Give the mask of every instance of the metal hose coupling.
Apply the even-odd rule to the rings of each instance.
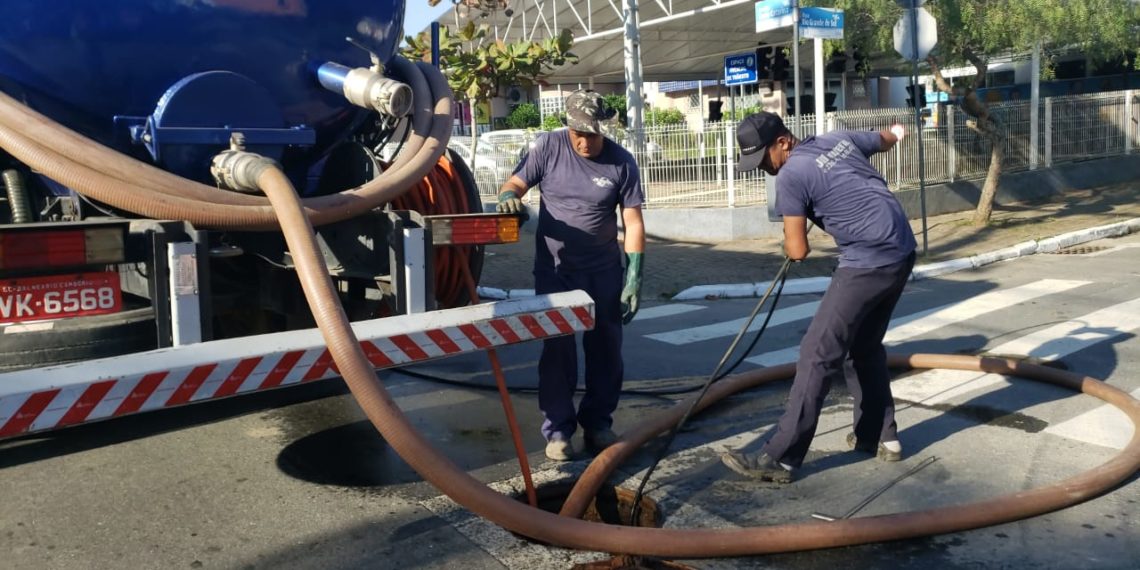
[[[411,113],[413,101],[413,90],[406,84],[383,75],[382,69],[378,66],[371,68],[351,68],[329,61],[319,67],[317,73],[320,84],[328,90],[343,94],[348,101],[355,105],[386,115],[398,118],[404,117]]]
[[[257,193],[261,191],[258,182],[259,177],[268,169],[273,168],[280,169],[279,165],[273,160],[255,153],[244,151],[244,139],[236,132],[231,140],[231,149],[221,152],[212,159],[211,168],[211,174],[218,185],[223,188],[236,191],[250,193]]]

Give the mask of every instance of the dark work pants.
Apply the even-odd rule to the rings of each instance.
[[[800,354],[786,410],[762,450],[775,460],[797,468],[803,462],[815,433],[823,402],[834,380],[844,378],[855,401],[854,420],[855,432],[861,443],[898,440],[885,348],[882,343],[892,314],[914,265],[914,253],[898,264],[872,269],[838,267],[800,346]],[[845,375],[844,370],[847,363],[854,367],[855,375]]]
[[[539,381],[539,406],[545,418],[541,431],[547,440],[558,439],[569,440],[579,424],[588,432],[610,428],[612,424],[612,414],[617,406],[623,380],[622,341],[622,325],[620,311],[620,298],[624,274],[623,268],[618,266],[612,269],[582,273],[543,269],[534,271],[536,294],[547,294],[581,289],[585,291],[595,302],[595,328],[582,334],[582,345],[585,356],[585,392],[576,413],[573,400],[578,381],[576,337],[572,335],[544,340],[538,367]]]

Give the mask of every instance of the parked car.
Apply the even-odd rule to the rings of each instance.
[[[489,196],[495,196],[499,188],[511,175],[519,160],[521,153],[504,151],[503,148],[480,140],[476,147],[475,156],[472,157],[470,142],[462,137],[453,137],[448,146],[459,155],[471,168],[482,195]]]

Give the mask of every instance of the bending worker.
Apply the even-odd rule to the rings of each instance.
[[[846,382],[854,399],[854,430],[846,436],[849,448],[872,453],[887,461],[898,461],[902,457],[883,339],[894,309],[914,265],[916,240],[902,207],[868,159],[873,154],[890,150],[905,135],[901,125],[880,132],[836,131],[800,141],[791,134],[777,115],[764,112],[746,117],[736,131],[741,153],[737,169],[741,173],[759,168],[777,177],[776,211],[783,216],[785,254],[794,261],[801,261],[811,252],[807,240],[808,220],[833,236],[840,250],[838,267],[800,346],[796,373],[785,412],[758,454],[731,452],[722,455],[723,463],[737,473],[778,484],[792,482],[794,470],[802,465],[816,430],[821,408],[832,381],[845,377],[845,363],[849,358],[857,377]]]
[[[622,326],[631,321],[638,310],[645,236],[641,209],[644,199],[637,163],[629,152],[601,134],[599,122],[614,117],[599,94],[591,90],[577,90],[566,98],[567,129],[541,135],[500,190],[498,212],[524,213],[521,197],[532,187],[541,183],[541,196],[537,229],[534,269],[536,294],[546,294],[583,289],[595,302],[595,328],[583,334],[582,344],[585,355],[585,393],[576,412],[573,399],[578,381],[576,343],[574,335],[544,340],[539,363],[539,405],[545,419],[541,430],[547,442],[545,453],[552,460],[567,461],[575,454],[572,437],[579,425],[583,428],[585,443],[596,450],[610,446],[617,438],[612,428],[612,415],[617,406],[623,380]],[[619,246],[616,210],[620,206],[625,233],[624,246],[628,262],[623,275],[622,251]]]

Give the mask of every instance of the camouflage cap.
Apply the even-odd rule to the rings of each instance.
[[[572,92],[565,100],[566,114],[565,124],[571,129],[576,131],[597,134],[601,134],[599,122],[613,118],[615,111],[609,108],[599,93],[589,89],[582,89]]]

